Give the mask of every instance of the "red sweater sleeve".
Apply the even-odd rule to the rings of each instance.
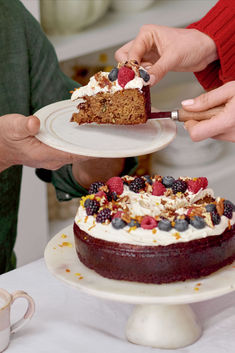
[[[220,86],[229,81],[235,80],[235,0],[219,0],[216,4],[202,19],[188,26],[187,28],[194,28],[210,36],[214,41],[217,48],[219,59],[208,65],[204,70],[194,73],[196,77],[205,90],[209,90]]]

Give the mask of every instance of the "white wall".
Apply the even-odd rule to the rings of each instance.
[[[40,16],[40,4],[39,0],[21,0],[21,1],[24,5],[32,14],[39,22]]]

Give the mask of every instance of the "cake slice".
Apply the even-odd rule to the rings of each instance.
[[[79,110],[72,115],[71,121],[80,124],[89,123],[127,125],[141,124],[146,122],[151,110],[149,82],[150,76],[136,61],[130,61],[123,63],[119,63],[117,67],[110,72],[99,72],[92,76],[88,85],[75,89],[71,97],[72,100],[78,102],[77,108]]]

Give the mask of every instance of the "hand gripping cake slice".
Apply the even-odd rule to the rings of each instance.
[[[134,61],[130,61],[125,63],[121,63],[109,73],[107,72],[99,72],[92,76],[88,85],[75,89],[71,97],[72,100],[78,103],[77,107],[78,111],[73,114],[71,121],[80,124],[88,123],[107,124],[129,125],[145,123],[151,111],[150,92],[148,82],[150,78],[148,73]]]
[[[101,275],[111,279],[160,284],[198,278],[206,276],[235,261],[235,205],[230,201],[219,197],[215,199],[213,190],[207,187],[208,182],[205,177],[194,178],[184,177],[177,178],[156,176],[132,177],[128,176],[111,178],[106,184],[99,182],[91,184],[88,196],[82,198],[74,223],[74,235],[77,254],[81,262]]]

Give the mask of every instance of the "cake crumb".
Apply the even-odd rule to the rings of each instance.
[[[67,238],[67,235],[63,234],[62,233],[61,238]]]

